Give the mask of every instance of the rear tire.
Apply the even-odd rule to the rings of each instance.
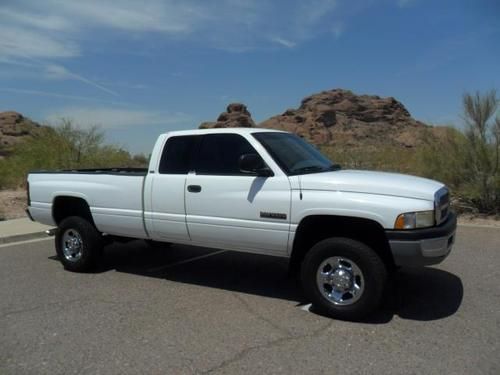
[[[59,225],[55,238],[56,251],[59,258],[65,269],[74,272],[88,272],[94,268],[102,254],[103,246],[103,241],[101,233],[88,221],[80,217],[74,216],[63,219]]]
[[[387,269],[380,257],[368,246],[358,241],[347,238],[330,238],[319,242],[311,248],[304,258],[301,269],[301,278],[302,286],[306,295],[311,301],[315,309],[331,317],[346,320],[358,320],[364,318],[375,310],[382,301],[387,281]]]

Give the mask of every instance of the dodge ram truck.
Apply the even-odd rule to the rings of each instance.
[[[333,317],[343,319],[359,319],[374,311],[381,303],[391,272],[401,266],[424,266],[440,263],[450,252],[455,238],[456,216],[449,208],[449,190],[440,182],[408,175],[357,170],[344,170],[321,154],[319,150],[297,135],[281,131],[253,128],[227,128],[203,130],[175,131],[160,135],[151,154],[149,168],[88,169],[32,172],[28,176],[28,216],[33,220],[57,227],[55,238],[56,252],[65,269],[77,272],[86,272],[96,264],[106,244],[115,239],[143,239],[149,242],[184,244],[289,258],[290,267],[300,278],[304,292],[315,308]]]

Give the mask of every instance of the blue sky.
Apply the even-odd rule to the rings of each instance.
[[[203,121],[214,120],[230,101],[240,101],[246,104],[257,122],[296,106],[304,96],[326,89],[343,88],[359,93],[393,96],[404,103],[415,118],[431,123],[460,125],[461,96],[466,91],[500,89],[500,2],[496,0],[461,1],[387,0],[310,0],[306,1],[216,0],[85,0],[0,0],[0,110],[16,110],[37,121],[55,123],[62,117],[72,119],[83,127],[96,124],[105,129],[108,140],[136,152],[148,152],[158,134],[169,130],[195,128]]]

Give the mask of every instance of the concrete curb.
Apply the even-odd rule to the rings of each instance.
[[[42,238],[47,236],[46,231],[52,229],[52,227],[35,222],[32,221],[27,218],[21,218],[3,221],[0,221],[0,244],[4,244]]]
[[[3,237],[0,237],[0,244],[6,244],[23,241],[28,240],[41,238],[48,237],[44,230],[43,232],[27,233],[22,234]]]

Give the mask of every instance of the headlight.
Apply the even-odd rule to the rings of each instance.
[[[415,212],[405,213],[398,216],[395,222],[394,229],[410,229],[430,227],[434,226],[435,222],[435,218],[434,211],[422,211],[420,212]]]

